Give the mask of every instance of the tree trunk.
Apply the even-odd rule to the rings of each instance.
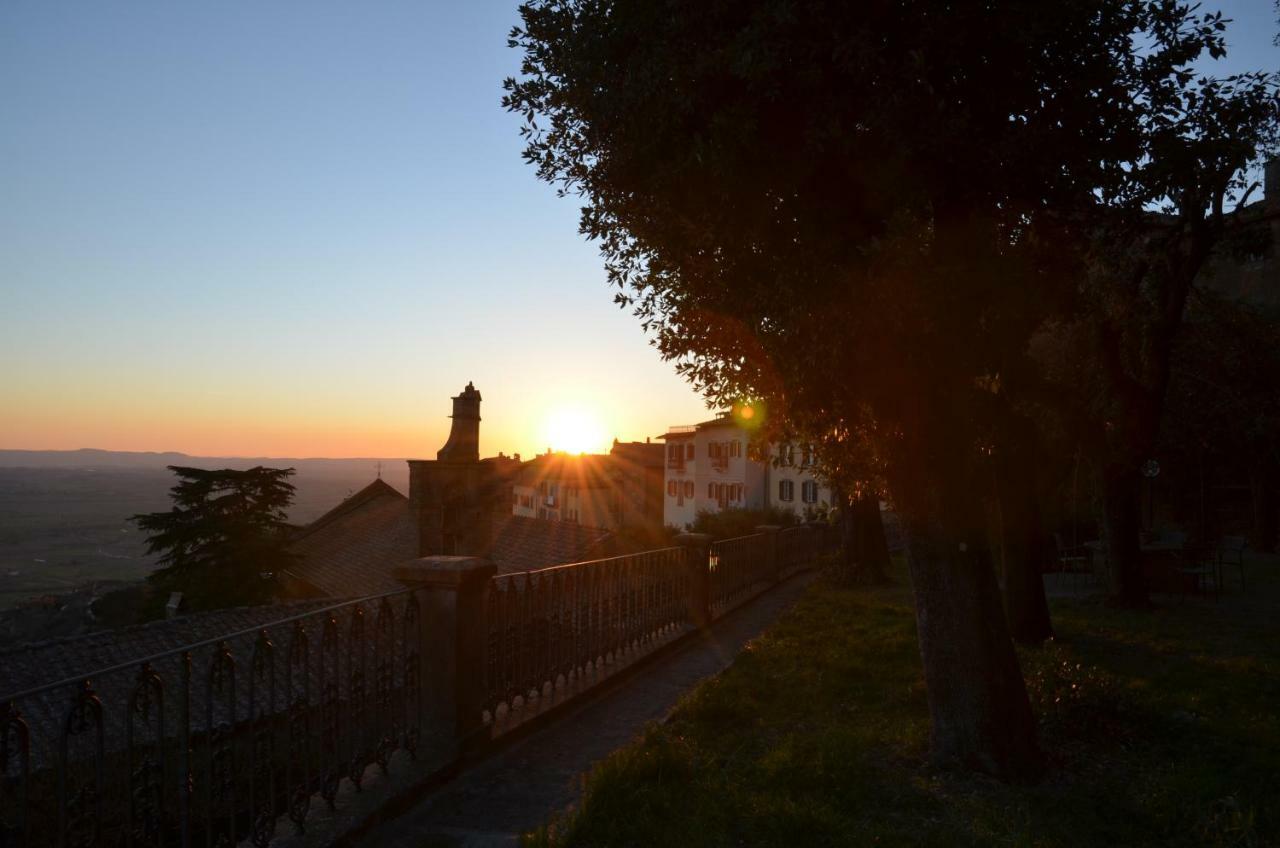
[[[907,518],[909,565],[914,589],[918,632],[931,719],[931,749],[935,762],[983,771],[1005,780],[1027,780],[1038,776],[1043,762],[1035,740],[1035,723],[1001,605],[999,591],[981,522],[956,522],[948,510],[934,509],[931,516]]]
[[[1025,463],[1005,460],[1002,464],[997,493],[1000,516],[1001,546],[1000,562],[1004,585],[1004,608],[1011,636],[1017,641],[1026,644],[1038,644],[1054,636],[1044,587],[1043,568],[1051,553],[1044,527],[1031,466]]]
[[[1272,553],[1276,550],[1278,507],[1275,486],[1271,479],[1275,471],[1272,463],[1264,463],[1252,467],[1250,472],[1253,508],[1253,518],[1250,544],[1256,552]]]
[[[862,581],[869,583],[887,583],[890,567],[890,557],[881,514],[878,494],[865,489],[862,495],[852,500],[851,504],[855,557]]]
[[[1140,545],[1141,511],[1141,477],[1138,469],[1130,465],[1112,465],[1104,469],[1103,494],[1111,604],[1125,608],[1147,608],[1151,606],[1148,587],[1142,564]]]

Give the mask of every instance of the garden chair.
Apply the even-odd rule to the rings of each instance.
[[[1245,590],[1244,561],[1244,552],[1247,545],[1247,538],[1240,536],[1226,536],[1220,540],[1217,550],[1218,566],[1220,575],[1225,566],[1233,566],[1239,571],[1241,589]]]
[[[1222,574],[1221,561],[1216,548],[1197,542],[1184,543],[1178,554],[1178,560],[1183,564],[1175,568],[1177,572],[1191,578],[1184,585],[1184,600],[1188,588],[1198,592],[1212,587],[1215,601],[1219,599],[1222,586]]]
[[[1088,545],[1069,546],[1065,544],[1060,534],[1055,532],[1053,536],[1057,551],[1056,562],[1058,572],[1064,576],[1068,574],[1083,575],[1087,579],[1092,578],[1094,573],[1093,562],[1093,548]]]

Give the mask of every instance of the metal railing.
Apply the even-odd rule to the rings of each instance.
[[[710,550],[710,605],[712,614],[718,616],[739,605],[770,586],[775,578],[769,554],[770,539],[764,534],[755,534],[712,543]]]
[[[78,845],[172,846],[268,845],[281,825],[303,833],[309,812],[317,803],[335,807],[343,784],[359,789],[370,765],[385,770],[396,751],[412,758],[423,732],[422,633],[417,590],[405,590],[332,605],[288,618],[8,696],[0,700],[0,845]]]
[[[511,712],[579,690],[585,681],[600,680],[627,661],[643,655],[689,626],[688,587],[690,579],[685,549],[677,547],[491,578],[486,594],[485,711],[490,723],[501,723]]]
[[[777,544],[777,558],[779,577],[785,578],[805,568],[810,567],[815,557],[822,553],[835,549],[839,544],[839,534],[836,528],[828,526],[799,525],[779,530]]]
[[[454,743],[486,720],[493,735],[578,694],[691,630],[744,603],[780,579],[815,565],[818,554],[839,544],[833,528],[797,527],[689,547],[677,547],[490,578],[468,590],[483,626],[468,629],[440,586],[424,582],[415,588],[338,603],[0,698],[0,845],[230,846],[246,841],[261,848],[278,836],[303,832],[323,807],[355,813],[388,799],[399,776],[435,767],[435,742]],[[454,675],[447,663],[430,663],[428,634],[467,632],[468,674]],[[446,697],[472,719],[436,721],[435,700]],[[422,619],[430,592],[434,611],[431,621]],[[356,801],[351,793],[364,787],[370,801]],[[380,769],[390,781],[373,781],[371,769]]]

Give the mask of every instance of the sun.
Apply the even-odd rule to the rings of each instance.
[[[563,406],[550,411],[544,421],[544,437],[547,443],[553,450],[576,454],[591,452],[604,449],[607,441],[606,432],[598,414],[593,410],[580,406]]]

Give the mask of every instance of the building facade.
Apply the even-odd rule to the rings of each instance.
[[[658,528],[664,516],[661,495],[663,445],[644,442],[621,443],[616,440],[608,455],[576,455],[549,452],[522,464],[512,486],[511,495],[513,515],[612,530]]]
[[[800,446],[786,444],[770,445],[767,460],[752,456],[750,450],[751,434],[728,413],[723,413],[714,419],[695,425],[672,427],[662,438],[666,445],[663,521],[666,525],[683,529],[693,523],[699,512],[716,512],[728,509],[760,509],[774,507],[792,512],[799,517],[828,508],[832,502],[830,490],[815,475],[816,464],[812,452]]]

